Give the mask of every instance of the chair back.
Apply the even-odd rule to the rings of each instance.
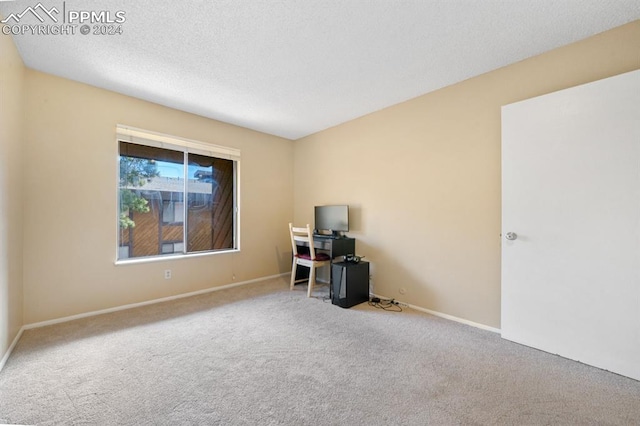
[[[298,257],[298,246],[295,242],[299,242],[308,244],[311,260],[315,261],[316,257],[313,238],[313,233],[308,223],[305,227],[294,227],[292,223],[289,223],[289,227],[290,231],[293,254],[296,257]]]

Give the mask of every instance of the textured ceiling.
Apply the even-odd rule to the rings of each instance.
[[[79,34],[67,35],[17,35],[13,37],[27,67],[233,124],[292,139],[296,139],[420,95],[570,43],[640,18],[640,0],[408,0],[274,0],[250,1],[234,0],[186,1],[148,0],[40,1],[61,25],[71,12],[108,11],[113,21],[118,11],[123,11],[122,35]],[[37,7],[38,1],[0,1],[0,13],[5,20],[13,14],[7,25],[52,24],[51,18],[39,13],[45,22],[40,23],[32,12],[22,14],[28,6]]]

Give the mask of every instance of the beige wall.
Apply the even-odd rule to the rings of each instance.
[[[418,306],[493,327],[500,327],[501,138],[500,119],[503,105],[640,68],[640,22],[636,21],[585,40],[506,67],[377,112],[297,141],[295,145],[294,196],[294,216],[297,223],[313,223],[313,205],[345,203],[351,205],[352,235],[357,238],[357,252],[371,261],[374,289],[376,293]],[[407,294],[399,294],[402,287]]]
[[[22,237],[23,195],[22,174],[23,110],[22,97],[25,68],[11,37],[0,35],[0,360],[2,358],[23,324],[22,255]]]
[[[297,223],[312,223],[312,207],[317,204],[350,203],[354,236],[358,238],[358,253],[372,261],[374,292],[497,328],[500,324],[500,105],[640,68],[640,22],[635,22],[586,40],[504,68],[378,112],[294,142],[188,114],[24,68],[10,37],[0,37],[1,51],[0,201],[1,252],[0,259],[0,349],[5,349],[21,325],[228,284],[275,274],[288,271],[290,250],[285,224],[294,216]],[[115,266],[117,153],[114,132],[117,123],[242,149],[241,180],[242,252],[169,261]],[[173,279],[163,280],[164,269],[173,269]]]
[[[24,315],[26,324],[238,282],[286,272],[291,266],[285,252],[291,252],[286,227],[293,214],[293,142],[178,111],[31,70],[26,71],[25,105],[26,109],[24,178],[25,196],[24,233]],[[241,149],[241,252],[140,264],[114,265],[117,233],[116,209],[116,169],[118,152],[115,137],[116,123]],[[172,280],[164,280],[164,269],[172,269]]]

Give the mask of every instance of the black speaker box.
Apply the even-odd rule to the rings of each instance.
[[[331,290],[332,290],[331,298],[332,304],[345,308],[351,307],[369,300],[369,262],[361,261],[357,263],[341,262],[332,264]]]

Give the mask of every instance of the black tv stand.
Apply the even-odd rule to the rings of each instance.
[[[316,250],[320,250],[328,254],[332,260],[338,257],[341,257],[350,254],[356,254],[355,246],[356,240],[353,238],[342,236],[339,238],[335,238],[331,235],[314,235],[314,246]],[[308,277],[308,268],[297,268],[296,276],[295,280],[298,281]],[[298,245],[302,247],[308,247],[308,242],[299,242]]]

